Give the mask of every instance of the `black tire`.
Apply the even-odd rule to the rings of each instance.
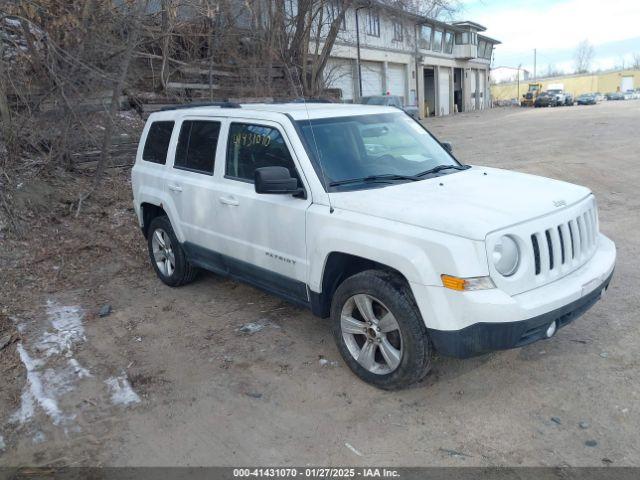
[[[167,216],[160,216],[153,219],[150,223],[147,236],[148,250],[151,263],[157,275],[164,284],[173,287],[178,287],[192,282],[198,274],[198,269],[191,264],[188,259],[172,228],[171,223]],[[153,247],[153,238],[158,230],[165,231],[170,240],[171,247],[175,260],[175,268],[169,276],[162,272],[155,261]]]
[[[424,322],[410,290],[403,279],[391,273],[378,270],[367,270],[346,279],[337,289],[332,299],[331,311],[332,331],[339,350],[346,363],[357,376],[366,382],[382,389],[391,390],[405,388],[423,379],[430,369],[433,351]],[[399,327],[402,345],[402,353],[400,362],[396,369],[386,374],[373,373],[360,365],[349,350],[342,334],[341,317],[343,306],[355,294],[367,294],[379,299],[395,318]]]

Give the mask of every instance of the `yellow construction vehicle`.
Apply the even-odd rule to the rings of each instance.
[[[542,92],[542,83],[528,83],[528,89],[527,93],[523,94],[523,98],[521,102],[521,107],[533,107],[536,99],[538,95]]]

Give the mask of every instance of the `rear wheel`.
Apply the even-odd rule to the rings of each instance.
[[[394,275],[383,271],[369,270],[355,275],[344,281],[337,289],[332,300],[331,313],[334,337],[343,358],[352,371],[363,380],[377,387],[385,389],[397,389],[406,387],[420,380],[428,373],[431,364],[432,350],[422,318],[409,289],[403,281]]]
[[[189,261],[176,237],[168,217],[164,216],[160,216],[153,219],[150,224],[148,232],[148,248],[151,262],[153,267],[161,281],[167,285],[174,287],[180,286],[192,282],[197,274],[197,269]]]

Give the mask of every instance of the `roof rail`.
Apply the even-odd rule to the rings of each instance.
[[[292,103],[296,104],[303,103],[314,104],[318,104],[339,103],[331,99],[322,97],[311,97],[307,98],[303,97],[292,98],[275,98],[269,103],[274,104],[288,104]]]
[[[241,108],[240,104],[233,102],[225,101],[220,102],[195,102],[187,104],[171,106],[161,108],[160,111],[169,111],[173,110],[193,108],[200,107],[208,107],[231,108]]]

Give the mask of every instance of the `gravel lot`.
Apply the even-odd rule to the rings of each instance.
[[[7,274],[19,288],[15,292],[5,283],[5,312],[19,327],[22,340],[6,348],[0,361],[14,360],[14,366],[0,365],[6,386],[0,400],[0,465],[307,465],[472,466],[521,465],[570,466],[640,465],[640,296],[635,288],[640,282],[640,167],[640,100],[580,107],[545,109],[502,109],[427,120],[426,125],[442,140],[451,141],[461,161],[512,169],[588,185],[599,200],[601,230],[617,243],[619,257],[615,276],[605,300],[551,339],[518,349],[465,360],[439,358],[424,383],[402,392],[381,392],[357,380],[342,362],[330,334],[328,322],[252,288],[205,273],[196,283],[176,290],[161,285],[146,260],[145,245],[131,214],[127,172],[111,173],[107,187],[120,197],[76,220],[71,214],[26,242],[6,242],[10,249],[24,251],[24,262],[5,263]],[[64,252],[46,257],[38,252],[53,239],[61,245],[78,240]],[[37,380],[52,403],[42,403],[32,385]],[[96,312],[107,303],[112,313],[101,318]],[[249,322],[257,325],[254,334],[239,330]]]

